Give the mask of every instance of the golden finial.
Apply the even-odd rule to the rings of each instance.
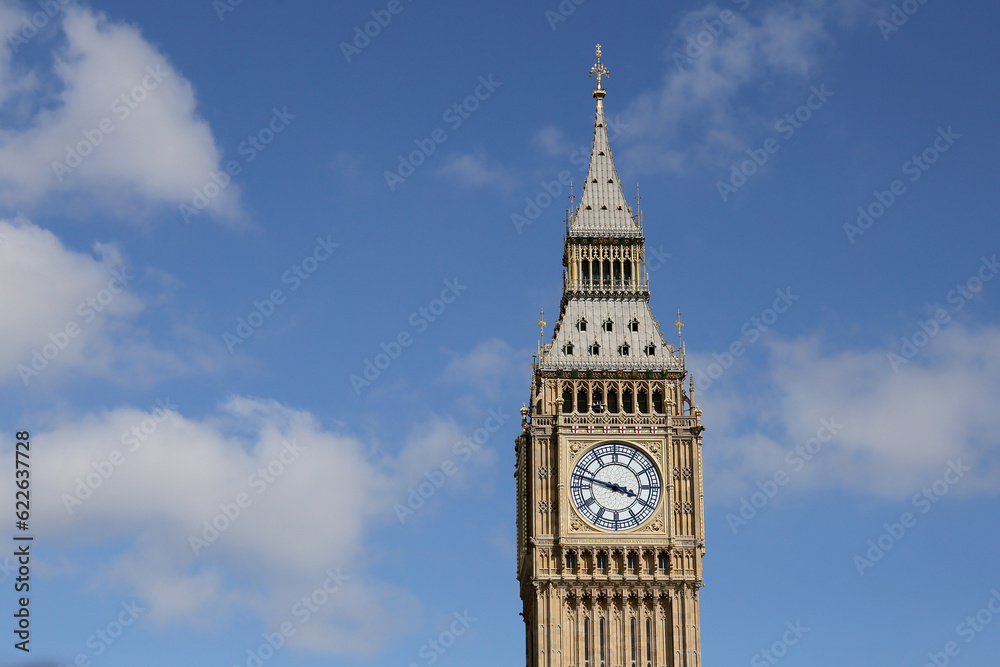
[[[681,331],[685,324],[681,319],[681,312],[678,308],[677,315],[677,319],[675,323],[675,327],[677,328],[678,332],[678,340],[681,341]]]
[[[596,72],[597,78],[597,89],[602,89],[601,80],[602,76],[610,78],[610,74],[606,67],[602,64],[601,60],[602,52],[601,45],[597,43],[596,48],[597,61],[590,71],[590,76],[593,76]]]
[[[543,308],[540,312],[540,318],[538,322],[538,326],[540,327],[540,336],[544,336],[544,330],[547,323],[544,317],[544,312]]]

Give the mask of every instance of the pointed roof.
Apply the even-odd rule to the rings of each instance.
[[[568,301],[553,334],[552,344],[543,347],[539,366],[540,370],[551,371],[559,370],[654,371],[680,372],[684,367],[684,358],[665,341],[646,299],[589,299],[575,298]]]
[[[627,202],[614,164],[608,135],[603,103],[606,91],[601,85],[601,77],[609,75],[600,60],[601,50],[598,44],[598,60],[590,74],[597,73],[598,84],[593,93],[597,103],[594,127],[594,141],[588,173],[581,198],[570,225],[569,236],[642,236],[641,230]]]

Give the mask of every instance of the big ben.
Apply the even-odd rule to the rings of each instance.
[[[526,630],[526,664],[530,667],[700,667],[699,595],[704,547],[701,411],[694,404],[694,384],[684,387],[687,375],[679,314],[677,344],[668,343],[650,309],[642,216],[628,205],[611,155],[604,107],[606,69],[597,48],[594,136],[587,177],[580,197],[568,213],[563,255],[563,295],[551,342],[541,345],[534,365],[529,400],[522,410],[522,430],[516,441],[518,575]]]

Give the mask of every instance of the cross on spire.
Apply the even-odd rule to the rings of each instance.
[[[596,48],[597,61],[590,70],[590,76],[593,76],[596,72],[597,78],[597,89],[602,89],[601,80],[602,76],[610,78],[609,70],[601,63],[602,50],[601,45],[597,43]]]
[[[678,339],[680,342],[681,338],[682,328],[686,325],[681,319],[681,312],[678,308],[677,315],[677,319],[675,323],[675,327],[677,328],[678,332]]]

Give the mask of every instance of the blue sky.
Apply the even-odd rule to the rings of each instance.
[[[524,643],[513,548],[513,448],[543,307],[551,328],[558,309],[566,177],[581,184],[592,133],[594,44],[601,42],[610,76],[605,102],[622,183],[640,183],[654,313],[668,331],[679,308],[705,424],[707,538],[701,636],[705,664],[924,665],[951,648],[950,665],[987,665],[1000,651],[998,550],[1000,331],[997,207],[997,7],[984,2],[850,0],[677,2],[625,7],[597,0],[529,3],[387,2],[1,2],[0,115],[0,431],[4,496],[12,499],[14,433],[29,429],[33,439],[32,665],[243,665],[284,622],[295,631],[264,665],[520,664]],[[413,513],[399,511],[415,488],[439,484]],[[9,642],[1,650],[4,664],[30,664]],[[14,605],[11,576],[2,571],[5,609]]]

